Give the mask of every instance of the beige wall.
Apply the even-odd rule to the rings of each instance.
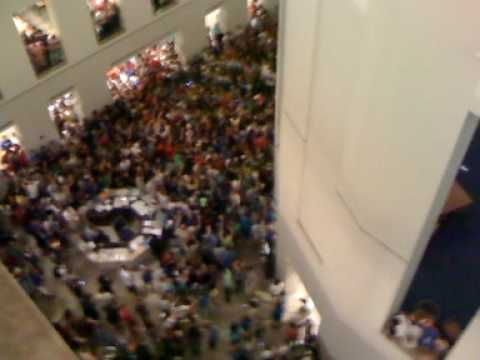
[[[468,111],[480,109],[479,87],[480,63],[475,56],[480,46],[477,35],[479,3],[468,0],[454,2],[414,1],[391,2],[370,0],[324,0],[298,5],[286,0],[281,3],[281,48],[284,52],[280,62],[278,95],[280,127],[277,164],[277,191],[280,219],[279,223],[280,251],[288,252],[319,308],[322,316],[322,334],[332,353],[340,359],[400,359],[406,357],[380,334],[382,325],[403,293],[425,247],[449,187],[454,172],[449,167],[459,163],[471,126],[464,125]]]

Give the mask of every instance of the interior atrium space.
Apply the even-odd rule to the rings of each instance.
[[[0,65],[0,360],[471,360],[480,358],[480,120],[479,1],[268,0],[0,0],[0,32],[4,45]]]

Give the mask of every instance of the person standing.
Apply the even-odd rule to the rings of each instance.
[[[223,279],[223,283],[225,296],[225,301],[228,303],[232,302],[231,301],[231,297],[235,289],[235,282],[233,274],[230,268],[226,267],[224,271]]]
[[[111,280],[105,275],[103,274],[99,276],[98,281],[101,293],[107,292],[113,294],[112,284]]]
[[[130,292],[135,293],[136,291],[134,280],[132,272],[128,270],[125,266],[122,266],[119,272],[119,275],[122,281],[127,288]]]
[[[90,295],[86,294],[81,298],[80,302],[85,316],[88,318],[95,320],[99,320],[100,316],[98,311],[95,305],[91,299]]]
[[[238,260],[234,262],[232,267],[233,271],[234,278],[235,284],[235,289],[239,294],[244,293],[245,289],[245,267],[242,261]]]
[[[140,297],[137,296],[135,306],[135,310],[143,322],[146,328],[150,327],[152,322],[150,318],[150,313],[147,307]]]
[[[104,309],[105,311],[107,320],[113,327],[118,328],[120,322],[119,309],[119,308],[115,301],[111,301],[110,303],[106,305]]]
[[[199,327],[195,321],[193,321],[187,333],[188,341],[191,347],[191,351],[193,358],[199,358],[201,357],[202,349],[202,333]]]
[[[213,351],[217,349],[220,341],[220,332],[218,328],[213,323],[209,323],[207,326],[208,332],[208,343],[209,349]]]
[[[126,305],[119,307],[119,316],[123,323],[127,328],[133,336],[136,332],[136,321],[133,315],[127,305]]]
[[[275,300],[274,308],[272,314],[272,318],[274,322],[274,326],[277,327],[279,326],[283,318],[285,310],[284,295],[283,293],[280,297]]]

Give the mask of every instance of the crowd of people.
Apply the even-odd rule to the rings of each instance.
[[[0,168],[6,175],[14,173],[19,169],[23,168],[28,165],[28,157],[26,152],[22,147],[18,138],[16,135],[16,131],[10,132],[10,130],[5,138],[0,139],[0,147],[1,161]]]
[[[95,30],[98,40],[103,40],[111,36],[122,28],[120,14],[120,9],[117,4],[115,0],[88,0],[88,2],[95,27]]]
[[[60,40],[56,34],[45,32],[19,15],[15,17],[15,22],[20,28],[20,34],[25,46],[35,72],[39,74],[63,62],[64,60],[64,52]]]
[[[412,311],[403,311],[393,317],[387,324],[387,334],[398,342],[401,346],[410,351],[420,354],[426,359],[435,359],[444,358],[460,337],[463,330],[458,320],[450,318],[439,324],[440,311],[439,306],[430,301],[420,301]]]
[[[58,130],[61,137],[68,137],[73,132],[75,132],[75,128],[81,125],[81,121],[77,113],[77,99],[72,91],[70,91],[50,102],[48,106],[48,110],[50,117],[54,122]]]
[[[13,223],[14,233],[3,231],[1,252],[4,263],[28,294],[38,303],[47,298],[64,305],[61,316],[53,319],[55,327],[69,345],[84,359],[254,359],[290,359],[319,358],[315,332],[309,319],[310,311],[302,298],[294,315],[285,323],[286,291],[281,281],[275,280],[275,243],[273,191],[274,97],[276,40],[276,19],[260,9],[250,24],[239,34],[226,33],[218,44],[204,51],[169,76],[158,76],[162,69],[149,69],[138,84],[124,93],[113,104],[93,113],[73,135],[39,150],[25,162],[10,170],[11,180],[3,209]],[[94,270],[85,267],[75,268],[71,263],[80,256],[75,246],[76,240],[90,225],[82,210],[88,203],[104,196],[112,189],[132,189],[152,195],[162,216],[163,230],[159,238],[150,242],[151,259],[107,271],[99,266],[93,279],[85,274]],[[73,306],[55,291],[59,285],[65,287],[78,306]],[[225,308],[234,313],[226,319]],[[47,271],[51,268],[53,281]]]
[[[138,54],[132,57],[127,61],[112,68],[107,74],[107,85],[112,94],[112,96],[115,100],[120,99],[125,96],[125,93],[136,87],[142,86],[146,75],[154,73],[158,81],[162,81],[165,78],[171,76],[179,71],[182,66],[181,61],[177,53],[174,40],[166,40],[161,43],[154,45],[145,49]]]

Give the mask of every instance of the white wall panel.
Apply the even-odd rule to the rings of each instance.
[[[280,203],[279,207],[288,209],[294,221],[297,217],[297,211],[299,207],[299,203],[302,181],[304,156],[304,142],[295,129],[292,122],[284,113],[281,120],[282,125],[279,142],[280,144],[277,155],[279,160],[276,165],[276,189],[277,193],[283,195],[278,198]]]
[[[24,10],[26,6],[19,0],[18,5],[13,1],[0,1],[0,32],[2,40],[2,53],[0,59],[0,87],[5,99],[15,95],[32,85],[36,80],[35,75],[25,48],[13,22],[12,15],[14,12]]]
[[[140,28],[152,20],[153,16],[154,18],[154,11],[150,1],[126,0],[121,0],[120,4],[121,12],[121,17],[123,21],[124,28],[128,31],[134,31]],[[162,11],[160,9],[155,15],[161,16]]]
[[[291,201],[292,195],[284,193],[290,189],[280,187],[279,239],[279,259],[287,255],[292,258],[292,263],[318,307],[322,320],[321,336],[329,351],[338,359],[405,359],[409,358],[381,334],[381,326],[386,318],[406,266],[405,262],[384,248],[381,243],[375,242],[363,233],[339,200],[335,185],[335,178],[327,160],[308,149],[303,183],[295,186],[302,189],[301,221],[308,234],[308,239],[296,221],[297,215],[294,208],[285,204]],[[282,137],[280,152],[291,153],[297,150]],[[285,158],[280,157],[279,161],[283,162]],[[286,176],[280,172],[279,176]]]
[[[278,152],[279,254],[288,253],[319,308],[323,319],[322,336],[331,353],[339,359],[401,359],[407,357],[381,334],[382,326],[418,261],[428,238],[427,226],[433,227],[434,212],[440,201],[434,202],[447,184],[441,183],[469,110],[480,108],[480,97],[474,97],[480,78],[480,62],[474,58],[480,47],[477,34],[479,3],[468,0],[457,2],[418,2],[411,0],[397,2],[346,0],[321,0],[317,17],[313,19],[315,53],[312,68],[303,69],[314,79],[310,93],[291,94],[300,81],[292,75],[298,73],[298,63],[289,62],[291,53],[303,38],[302,24],[288,20],[291,2],[283,1],[287,13],[281,45],[287,54],[280,61],[280,108],[297,122],[307,115],[305,130],[308,137],[304,150],[303,180],[300,185],[287,183],[287,165],[295,161],[296,144],[285,133],[297,131],[283,118]],[[474,323],[452,354],[450,359],[465,359],[478,352],[471,336]],[[311,114],[305,113],[299,103],[310,96],[312,100]],[[297,19],[310,18],[306,8],[297,8]],[[300,211],[290,204],[299,198]],[[298,215],[303,229],[297,224]]]
[[[318,24],[314,62],[313,67],[312,105],[309,131],[315,134],[314,141],[320,145],[327,158],[336,169],[340,168],[343,155],[346,129],[350,118],[357,116],[351,106],[354,100],[362,74],[360,70],[366,59],[366,48],[369,42],[369,23],[361,9],[353,1],[321,1],[317,19]]]
[[[313,0],[290,1],[283,1],[285,7],[284,11],[287,27],[295,29],[295,31],[289,31],[284,35],[289,38],[284,43],[283,73],[282,102],[281,106],[283,112],[287,112],[300,135],[305,139],[307,126],[307,116],[309,112],[312,63],[313,57],[316,12],[319,1]]]
[[[229,0],[231,1],[226,1],[224,7],[226,11],[226,18],[227,28],[229,31],[233,31],[247,22],[247,17],[248,13],[247,8],[247,2],[241,0],[233,1]]]
[[[371,38],[376,45],[373,59],[362,68],[361,72],[370,76],[367,81],[361,82],[354,102],[347,102],[355,111],[348,119],[347,144],[343,165],[342,192],[364,228],[405,259],[410,259],[435,197],[443,174],[468,112],[473,103],[473,89],[480,69],[473,56],[477,45],[472,37],[478,22],[474,12],[480,10],[480,5],[463,1],[463,11],[462,24],[452,29],[446,27],[453,12],[458,5],[448,4],[437,5],[437,11],[432,13],[431,6],[419,7],[417,1],[403,1],[400,7],[398,3],[382,3],[377,5],[369,19]],[[423,30],[420,34],[415,30],[421,26]]]

